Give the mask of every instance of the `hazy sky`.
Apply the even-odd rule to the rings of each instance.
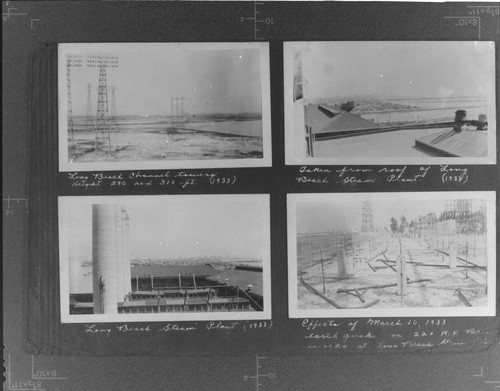
[[[180,197],[173,196],[165,198],[138,197],[139,201],[121,203],[130,215],[130,251],[132,258],[166,258],[212,256],[226,255],[230,256],[262,259],[265,252],[264,245],[264,238],[269,229],[266,225],[265,205],[261,203],[262,198],[257,199],[216,196],[190,196]],[[91,204],[86,203],[71,207],[68,235],[69,241],[69,256],[91,260],[92,255],[92,237]]]
[[[107,68],[108,89],[112,86],[116,86],[116,105],[117,115],[171,115],[171,96],[184,96],[184,113],[212,113],[261,112],[260,49],[217,49],[187,50],[175,45],[160,46],[148,44],[131,46],[121,45],[98,46],[93,50],[84,49],[92,46],[87,45],[72,50],[72,54],[80,54],[83,60],[83,67],[70,67],[73,115],[87,115],[87,84],[91,83],[91,100],[92,112],[97,113],[97,89],[99,78],[99,67],[86,67],[88,54],[94,55],[102,53],[105,47],[106,54],[118,57],[118,68]],[[109,107],[111,110],[111,92],[108,96]]]
[[[495,69],[494,44],[487,42],[317,42],[303,44],[303,70],[307,85],[305,92],[307,98],[312,100],[323,97],[337,97],[374,95],[385,98],[390,97],[415,98],[420,97],[437,97],[444,98],[462,96],[494,97],[494,75]]]
[[[362,201],[346,199],[341,200],[323,201],[297,201],[297,234],[308,233],[330,232],[334,231],[341,232],[346,232],[360,230],[362,222]],[[421,215],[434,212],[438,213],[442,211],[444,206],[444,200],[406,200],[403,198],[399,200],[371,200],[374,222],[375,227],[389,227],[391,217],[395,217],[399,220],[403,214],[409,222]],[[366,201],[371,201],[367,197]]]

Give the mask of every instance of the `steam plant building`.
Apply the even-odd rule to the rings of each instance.
[[[158,313],[171,312],[251,311],[263,311],[263,273],[261,267],[235,266],[231,269],[221,271],[208,264],[193,264],[183,265],[175,264],[131,265],[128,247],[129,239],[129,217],[126,209],[110,204],[94,204],[92,208],[92,292],[70,294],[70,314]]]

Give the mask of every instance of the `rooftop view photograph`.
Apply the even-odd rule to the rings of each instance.
[[[381,158],[410,163],[430,162],[435,163],[444,162],[494,163],[496,155],[495,50],[494,42],[469,41],[465,42],[397,42],[393,42],[289,42],[284,44],[285,80],[285,118],[287,163],[311,164],[311,157],[317,163],[375,163]]]

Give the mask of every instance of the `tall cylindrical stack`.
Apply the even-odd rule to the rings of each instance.
[[[118,313],[117,300],[116,256],[115,206],[110,204],[94,204],[92,207],[92,246],[93,268],[93,301],[95,314],[113,314]]]
[[[124,225],[122,219],[121,207],[115,206],[115,237],[116,235],[115,244],[116,266],[117,294],[117,302],[123,302],[125,296],[123,292],[124,282],[124,248],[123,237]]]
[[[123,226],[122,233],[123,241],[122,239],[123,247],[123,295],[126,296],[132,291],[131,276],[130,254],[129,249],[129,215],[123,207],[121,210],[121,214]]]

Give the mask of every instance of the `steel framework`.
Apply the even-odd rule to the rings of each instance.
[[[71,149],[74,158],[75,152],[75,144],[74,125],[72,109],[71,79],[71,67],[82,67],[82,61],[81,57],[73,55],[68,55],[66,58],[66,74],[67,80],[66,84],[67,90],[67,119],[68,133],[70,136]]]
[[[99,67],[98,93],[97,108],[96,126],[95,149],[96,154],[101,148],[103,146],[106,153],[111,153],[110,120],[109,114],[108,99],[107,76],[107,68],[118,68],[118,60],[116,56],[103,55],[87,56],[87,67]]]

